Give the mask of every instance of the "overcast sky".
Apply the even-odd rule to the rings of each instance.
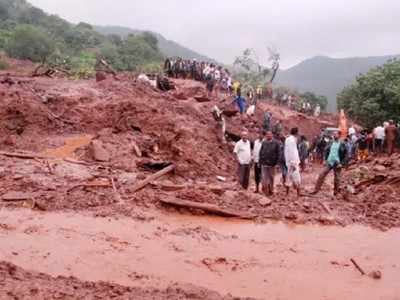
[[[267,57],[267,46],[271,45],[277,48],[281,54],[283,67],[289,67],[307,58],[317,55],[336,57],[384,55],[400,53],[400,0],[227,0],[27,0],[49,13],[56,14],[74,23],[82,21],[100,25],[117,25],[159,32],[167,38],[225,63],[230,63],[246,48],[254,48],[260,57]]]

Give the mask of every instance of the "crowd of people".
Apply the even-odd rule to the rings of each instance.
[[[373,130],[361,130],[357,131],[352,125],[348,130],[347,136],[343,142],[346,148],[346,164],[348,164],[352,161],[364,161],[372,154],[377,155],[385,153],[389,155],[393,154],[396,146],[400,144],[400,127],[396,126],[393,120],[391,120],[375,127]],[[323,160],[326,147],[331,141],[331,136],[323,130],[320,135],[315,138],[312,147],[312,151],[316,160],[322,162]]]
[[[306,164],[313,160],[324,165],[315,184],[314,190],[309,193],[314,194],[319,192],[328,174],[333,171],[334,179],[334,195],[339,194],[342,168],[346,167],[353,161],[366,159],[371,153],[392,155],[400,138],[400,129],[392,120],[376,127],[371,133],[365,130],[358,131],[353,127],[349,127],[347,137],[343,137],[338,129],[331,132],[322,131],[311,145],[305,136],[300,136],[298,128],[292,128],[288,137],[283,136],[281,130],[281,122],[277,121],[272,127],[272,115],[267,111],[263,127],[255,141],[250,141],[247,132],[242,132],[240,141],[235,144],[234,150],[239,166],[238,173],[239,183],[243,189],[248,189],[250,178],[251,166],[254,165],[255,192],[259,193],[260,184],[264,193],[268,196],[272,196],[274,192],[275,171],[279,169],[282,175],[282,181],[288,195],[291,185],[296,191],[298,196],[302,196],[301,185],[301,174],[306,168]]]
[[[260,185],[264,193],[269,196],[274,194],[275,173],[278,168],[282,175],[282,181],[288,195],[291,185],[296,191],[298,196],[302,196],[301,185],[301,173],[306,170],[308,162],[313,161],[325,164],[315,184],[313,194],[319,192],[328,174],[332,171],[334,175],[334,195],[338,194],[340,190],[340,178],[342,168],[347,166],[354,160],[366,160],[371,153],[377,154],[387,152],[390,156],[394,151],[396,143],[400,143],[400,129],[392,121],[386,122],[371,131],[364,130],[358,131],[353,127],[349,127],[347,137],[337,130],[330,131],[322,130],[320,135],[316,136],[311,144],[304,135],[299,135],[299,128],[291,128],[289,136],[284,137],[282,122],[273,120],[272,113],[266,110],[258,138],[254,141],[250,141],[247,132],[242,132],[240,140],[236,142],[234,149],[239,166],[238,170],[239,184],[246,190],[249,186],[251,169],[254,164],[255,193],[260,193]],[[169,58],[165,61],[164,70],[169,77],[195,80],[204,82],[210,97],[214,91],[216,98],[222,92],[233,97],[233,101],[241,114],[254,114],[257,101],[265,96],[264,90],[260,86],[255,89],[251,88],[247,90],[247,101],[242,92],[241,82],[233,80],[228,70],[212,63],[200,62],[178,58],[174,59]],[[274,96],[271,88],[267,89],[270,98],[276,100],[278,104],[287,106],[292,109],[318,117],[322,111],[319,104],[313,105],[295,95],[285,93]],[[214,107],[215,118],[221,123],[223,139],[225,139],[225,122],[220,109]]]
[[[167,58],[164,64],[164,71],[166,75],[173,78],[190,79],[204,82],[210,97],[214,91],[216,97],[219,97],[219,92],[230,94],[233,92],[234,84],[229,70],[214,63],[206,62],[199,62],[195,59],[187,60],[180,58]]]

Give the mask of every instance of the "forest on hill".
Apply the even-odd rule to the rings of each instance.
[[[75,74],[81,77],[90,76],[94,71],[97,57],[104,57],[116,71],[148,71],[159,70],[163,56],[159,48],[157,38],[149,32],[142,32],[138,34],[130,34],[124,37],[114,34],[105,35],[100,33],[91,25],[87,23],[72,24],[57,16],[48,14],[24,0],[0,0],[0,51],[4,52],[10,57],[30,60],[34,62],[44,62],[58,64],[63,64]],[[5,62],[0,62],[0,68],[7,68]]]

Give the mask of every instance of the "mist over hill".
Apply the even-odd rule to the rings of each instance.
[[[336,96],[344,87],[352,83],[359,74],[367,72],[371,68],[382,65],[389,60],[400,56],[390,55],[388,56],[363,57],[343,58],[332,58],[324,56],[318,56],[305,60],[289,69],[278,72],[276,80],[276,84],[293,88],[303,91],[310,91],[328,97],[328,111],[336,111],[337,105]]]
[[[174,41],[166,39],[164,36],[156,32],[151,32],[158,40],[158,45],[161,52],[167,57],[171,57],[176,56],[181,57],[185,59],[195,59],[203,61],[216,61],[204,55],[198,53],[186,47],[185,47]],[[144,31],[120,26],[94,26],[95,30],[105,35],[114,34],[120,35],[121,37],[125,37],[131,34],[140,34]]]

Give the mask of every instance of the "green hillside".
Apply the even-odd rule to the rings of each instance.
[[[394,56],[362,57],[338,59],[323,56],[319,56],[306,60],[287,70],[280,71],[277,76],[276,80],[276,84],[295,88],[301,91],[310,91],[328,97],[328,111],[336,111],[337,107],[337,103],[336,98],[338,93],[346,86],[352,83],[360,73],[364,73],[376,66],[382,65],[390,59],[396,57]]]
[[[55,15],[49,15],[40,9],[33,6],[24,0],[0,0],[0,51],[6,52],[9,56],[20,59],[28,59],[35,62],[62,63],[77,76],[88,76],[93,74],[97,57],[102,56],[117,70],[139,71],[159,68],[163,59],[163,55],[159,49],[157,38],[146,31],[136,35],[130,35],[123,38],[114,35],[108,36],[102,34],[95,30],[91,25],[86,23],[72,24]]]
[[[158,40],[158,45],[160,50],[164,56],[168,57],[172,57],[176,56],[181,57],[185,59],[196,59],[202,61],[216,61],[208,57],[200,54],[173,41],[167,39],[160,34],[159,33],[151,32]],[[126,27],[114,26],[95,26],[94,28],[99,32],[105,35],[115,34],[124,37],[128,36],[130,34],[141,34],[143,31],[132,29]]]

